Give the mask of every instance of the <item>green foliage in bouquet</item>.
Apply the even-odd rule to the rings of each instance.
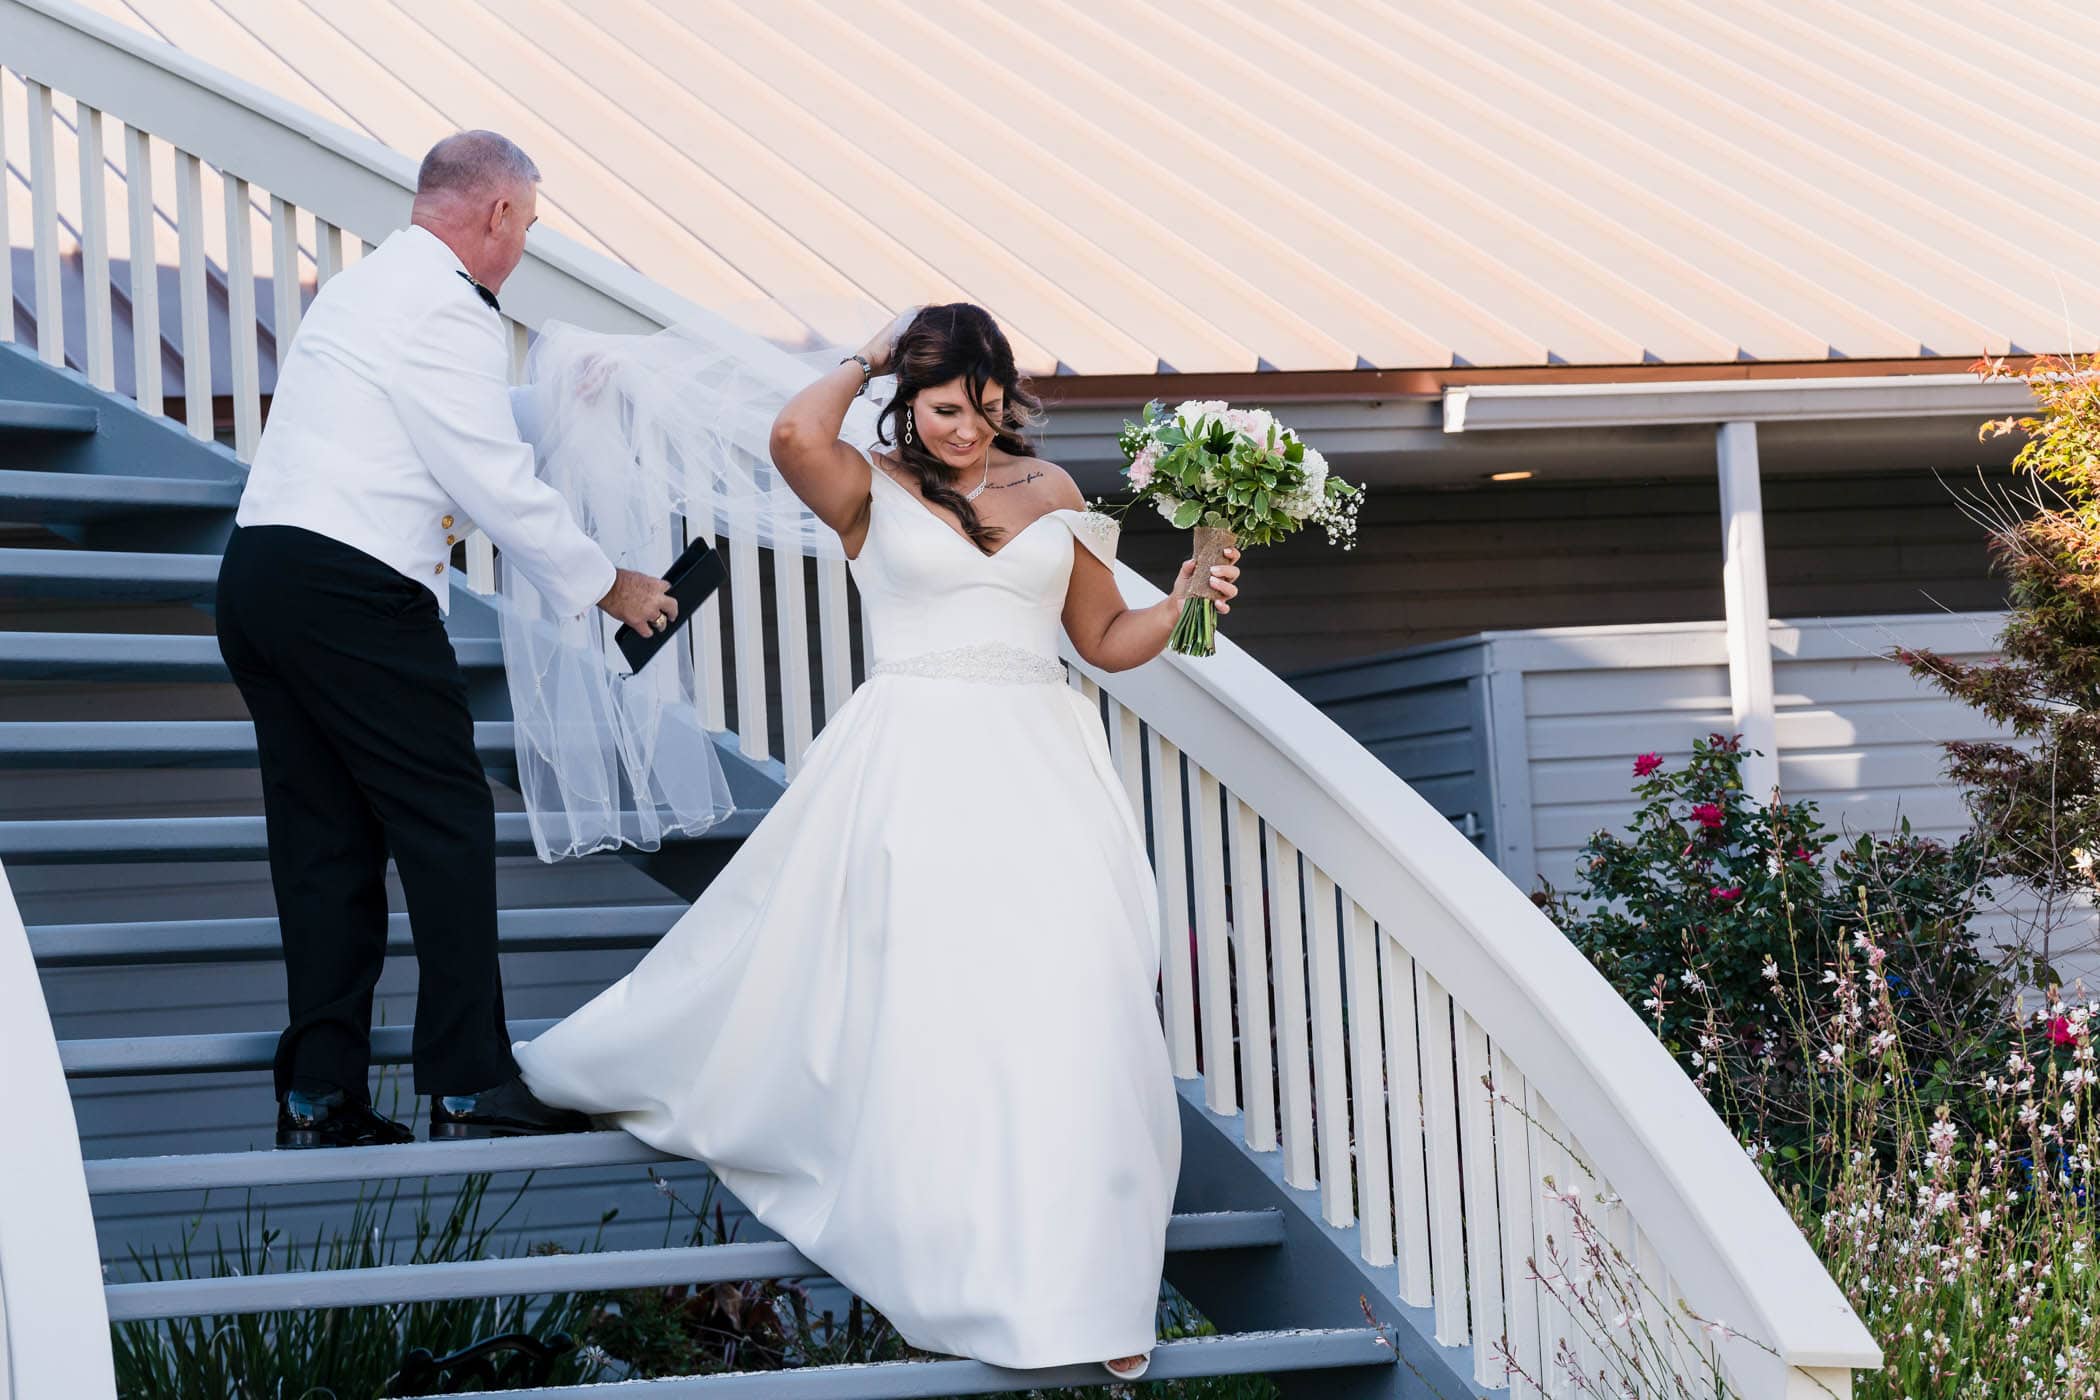
[[[1311,523],[1325,528],[1330,543],[1352,548],[1362,490],[1329,472],[1324,458],[1264,409],[1234,409],[1221,401],[1190,401],[1170,413],[1157,401],[1146,404],[1140,421],[1126,424],[1119,438],[1131,494],[1122,511],[1147,502],[1178,529],[1196,529],[1197,587],[1185,600],[1168,645],[1177,654],[1208,656],[1215,651],[1216,607],[1200,565],[1216,562],[1216,549],[1272,544]]]
[[[1313,522],[1327,527],[1331,542],[1350,547],[1360,488],[1330,473],[1322,456],[1264,410],[1232,410],[1220,402],[1187,403],[1170,415],[1159,401],[1146,404],[1140,422],[1126,423],[1119,440],[1133,494],[1130,506],[1148,500],[1177,528],[1207,527],[1232,531],[1241,546],[1273,544]]]

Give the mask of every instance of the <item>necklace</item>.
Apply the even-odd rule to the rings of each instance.
[[[964,500],[975,500],[986,488],[988,483],[989,469],[989,453],[987,453],[983,474],[978,485],[964,495]]]

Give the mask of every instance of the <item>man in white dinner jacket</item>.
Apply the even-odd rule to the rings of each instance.
[[[533,450],[520,439],[506,392],[508,352],[495,294],[520,261],[536,209],[539,171],[517,146],[494,132],[465,131],[438,143],[422,162],[410,224],[324,286],[305,315],[284,365],[218,580],[217,619],[221,650],[255,723],[291,1014],[274,1062],[280,1148],[409,1142],[410,1130],[371,1109],[368,1086],[372,998],[387,939],[386,859],[395,860],[420,964],[412,1059],[416,1092],[431,1094],[433,1137],[577,1130],[587,1121],[539,1103],[518,1079],[506,1028],[498,962],[493,800],[477,755],[466,685],[444,628],[453,546],[477,524],[545,597],[572,614],[598,607],[638,630],[665,629],[677,609],[662,580],[616,567],[576,523],[562,497],[535,476]]]

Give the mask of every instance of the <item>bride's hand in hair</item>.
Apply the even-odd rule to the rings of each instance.
[[[862,347],[861,353],[873,367],[873,373],[878,375],[889,373],[893,367],[895,346],[922,308],[915,305],[906,308]]]

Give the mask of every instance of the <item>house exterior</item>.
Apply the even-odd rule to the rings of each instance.
[[[903,304],[967,297],[994,310],[1051,408],[1042,446],[1092,493],[1115,487],[1114,429],[1147,400],[1222,397],[1269,405],[1371,491],[1354,553],[1298,541],[1254,558],[1228,630],[1252,688],[1277,671],[1364,742],[1520,889],[1564,873],[1587,828],[1612,821],[1630,754],[1731,728],[1764,752],[1752,781],[1819,798],[1833,822],[1955,824],[1930,748],[1952,717],[1875,658],[1898,640],[1982,653],[2002,597],[1955,491],[2009,457],[1974,428],[2025,399],[1966,372],[1977,356],[2091,347],[2100,319],[2091,161],[2093,83],[2021,17],[1927,13],[1904,25],[1870,11],[1468,0],[1462,25],[1445,5],[1173,0],[1136,9],[1080,0],[1035,7],[531,0],[323,5],[314,0],[0,0],[0,35],[96,44],[187,85],[174,97],[146,83],[134,111],[0,53],[7,284],[17,341],[246,458],[266,412],[270,370],[314,287],[401,221],[413,153],[460,126],[505,130],[542,165],[547,229],[505,300],[521,361],[533,326],[551,317],[640,332],[706,305],[792,346],[854,342]],[[42,987],[62,1043],[274,1027],[277,969],[254,959],[189,967],[46,967]],[[145,921],[177,901],[197,919],[266,917],[268,884],[254,859],[206,864],[30,863],[7,871],[30,931]],[[91,1160],[253,1145],[260,1076],[227,1071],[76,1083],[72,1104]],[[9,818],[99,822],[251,812],[253,771],[8,772]],[[238,721],[225,689],[162,679],[142,688],[22,686],[8,721]],[[613,1243],[641,1243],[663,1217],[631,1167],[590,1169],[534,1196],[518,1237],[574,1240],[618,1204]],[[720,723],[755,769],[784,780],[821,716],[779,682],[787,632],[770,671],[731,687]],[[195,599],[49,599],[20,588],[0,608],[22,630],[207,636]],[[1251,846],[1190,816],[1188,851],[1154,853],[1201,949],[1238,924],[1220,868]],[[519,1016],[558,1016],[633,963],[631,947],[510,954],[505,971]],[[104,1258],[173,1240],[204,1198],[148,1194],[95,1201]],[[1411,1272],[1404,1229],[1378,1260],[1442,1339],[1465,1332],[1466,1303]],[[659,871],[564,872],[561,897],[605,908],[660,906]],[[1412,886],[1394,876],[1388,906],[1341,904],[1338,917],[1388,957]],[[1132,521],[1122,554],[1147,579],[1169,576],[1183,542],[1157,522]],[[298,1227],[337,1219],[352,1188],[336,1182],[277,1199]],[[503,867],[505,903],[530,908],[558,878],[517,857]],[[2039,99],[2061,118],[2065,152],[2040,152],[2010,114]],[[1140,803],[1184,779],[1172,746],[1146,748]],[[1221,785],[1189,773],[1189,809],[1261,784],[1263,768]],[[1997,217],[2010,170],[2034,203],[2017,229]],[[408,967],[382,985],[387,1017],[407,1014]],[[8,542],[43,549],[66,538],[31,522]],[[834,645],[828,618],[798,638],[806,658]],[[1448,1011],[1448,987],[1400,976]],[[1405,826],[1426,853],[1449,832]],[[1194,1073],[1197,1023],[1176,1063]],[[769,603],[802,586],[773,574]]]

